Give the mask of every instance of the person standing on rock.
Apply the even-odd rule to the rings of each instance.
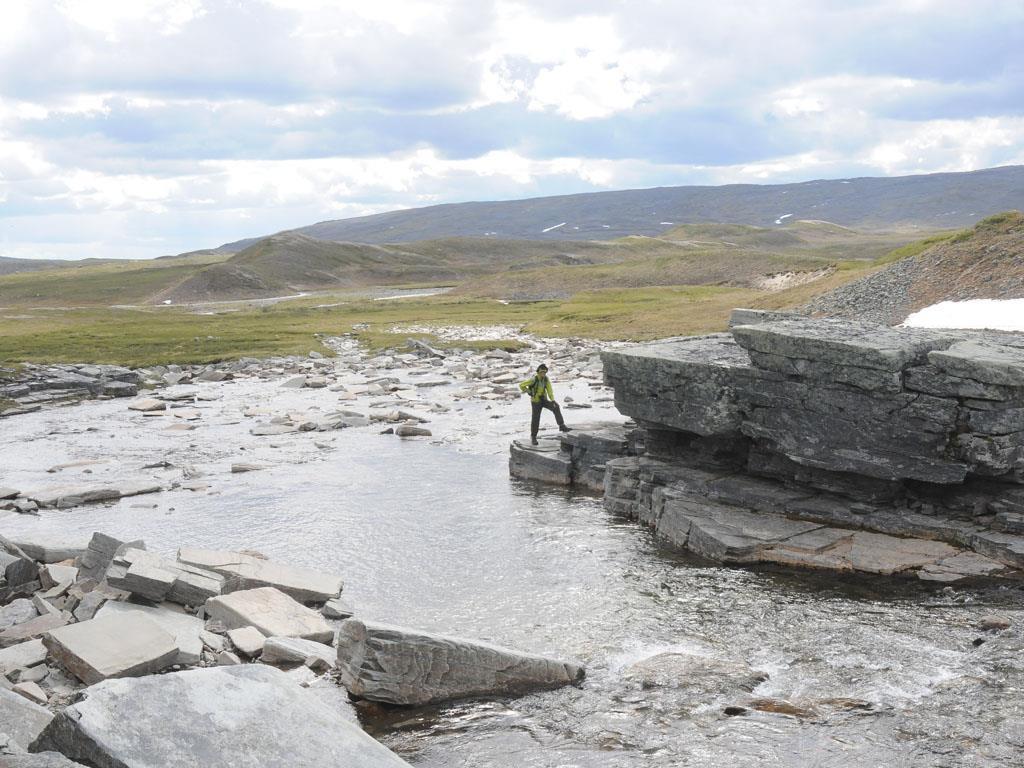
[[[560,431],[567,432],[571,430],[565,423],[558,404],[554,399],[552,385],[547,376],[548,367],[543,363],[537,367],[535,376],[519,385],[522,392],[530,395],[532,407],[531,430],[531,443],[536,446],[542,409],[546,409],[553,412]]]

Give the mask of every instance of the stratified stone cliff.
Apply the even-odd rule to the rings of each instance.
[[[780,564],[887,574],[905,573],[936,581],[1017,575],[1024,566],[1024,335],[893,328],[845,321],[769,316],[757,325],[758,314],[740,310],[731,333],[675,340],[603,352],[606,383],[614,388],[617,408],[638,425],[596,464],[579,452],[587,438],[577,434],[549,459],[561,462],[566,484],[585,472],[590,488],[603,467],[606,507],[645,523],[675,545],[719,562]],[[529,458],[521,445],[513,448],[513,475],[531,477]]]

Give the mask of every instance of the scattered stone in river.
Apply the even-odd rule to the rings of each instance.
[[[270,467],[262,464],[239,462],[241,463],[233,463],[231,466],[231,473],[236,474],[262,470]]]
[[[187,548],[178,551],[178,562],[213,572],[224,577],[227,582],[224,591],[230,592],[258,587],[273,587],[303,603],[323,603],[341,594],[345,581],[339,576],[326,574],[310,569],[277,563],[264,558],[241,552]]]
[[[207,616],[220,621],[229,629],[253,626],[267,636],[279,636],[296,637],[330,643],[335,632],[320,614],[304,606],[280,590],[270,587],[262,587],[227,594],[207,600],[205,607]]]
[[[393,626],[348,619],[341,625],[337,640],[339,669],[342,683],[352,696],[393,704],[416,705],[481,695],[508,694],[541,688],[551,688],[580,682],[586,674],[583,665],[556,660],[476,641]]]
[[[407,764],[346,719],[335,709],[293,683],[285,673],[263,665],[243,665],[192,670],[134,679],[110,680],[85,690],[85,699],[66,708],[33,743],[33,749],[55,749],[74,759],[102,766],[158,765],[162,768],[195,768],[198,754],[206,766],[259,766],[263,768],[295,768],[299,766],[351,766],[361,768],[399,768]]]
[[[432,432],[428,429],[416,426],[403,424],[395,428],[394,433],[396,436],[403,437],[428,436],[432,436]]]
[[[277,665],[289,665],[308,664],[311,659],[321,661],[329,669],[336,665],[337,653],[333,646],[313,641],[287,637],[271,637],[266,639],[262,652],[261,661],[266,664]]]
[[[144,413],[162,411],[167,410],[167,402],[153,398],[145,398],[128,404],[128,409]]]

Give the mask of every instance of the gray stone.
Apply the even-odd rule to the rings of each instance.
[[[224,579],[217,573],[187,564],[169,560],[153,553],[141,549],[127,548],[112,560],[106,578],[110,585],[136,595],[152,602],[170,601],[185,605],[201,605],[208,599],[221,593],[224,587]]]
[[[14,745],[24,750],[28,749],[50,723],[53,719],[53,715],[42,707],[13,692],[0,688],[0,733],[5,734]]]
[[[258,656],[262,653],[267,637],[259,630],[252,626],[248,626],[229,630],[227,636],[235,648],[242,654],[250,658],[254,658]]]
[[[104,485],[67,486],[49,488],[27,495],[30,499],[36,502],[40,508],[52,508],[65,509],[87,504],[105,502],[133,496],[163,491],[162,485],[145,482],[137,482],[110,486]]]
[[[401,437],[432,436],[432,432],[428,429],[412,425],[403,424],[396,427],[394,431],[394,435]]]
[[[325,662],[328,668],[334,667],[337,657],[337,652],[333,646],[313,641],[287,637],[271,637],[266,639],[263,647],[261,659],[263,663],[275,665],[305,664],[311,659],[317,659]]]
[[[306,607],[278,589],[269,586],[230,593],[209,599],[205,606],[207,616],[222,622],[227,629],[253,626],[267,636],[281,636],[296,637],[330,643],[335,633],[320,614]]]
[[[167,409],[167,404],[163,401],[152,398],[145,398],[131,403],[126,407],[130,410],[146,413],[150,412],[163,411]]]
[[[7,500],[16,498],[20,495],[19,491],[15,489],[0,486],[0,500]]]
[[[99,581],[104,577],[113,558],[118,551],[129,548],[146,549],[143,541],[124,542],[100,532],[95,532],[92,536],[86,550],[76,561],[80,578],[89,578]]]
[[[510,450],[509,468],[511,476],[518,479],[536,481],[551,485],[559,485],[568,486],[572,484],[573,468],[571,454],[561,451],[561,442],[557,439],[546,438],[538,441],[539,445],[533,446],[524,441],[515,440],[512,444]]]
[[[72,566],[55,564],[48,564],[40,568],[39,575],[40,581],[44,589],[48,590],[65,583],[69,586],[77,580],[78,576],[78,569]]]
[[[12,601],[9,605],[0,607],[0,630],[26,622],[38,616],[38,612],[31,600],[23,598]]]
[[[217,665],[222,667],[227,666],[233,666],[240,665],[242,662],[239,656],[232,652],[225,650],[221,650],[216,657]]]
[[[203,645],[201,635],[204,631],[204,621],[190,614],[185,613],[177,606],[169,603],[159,606],[145,606],[124,602],[112,601],[105,604],[96,614],[96,618],[100,619],[110,616],[129,616],[136,615],[143,616],[151,620],[172,636],[178,648],[178,654],[173,663],[185,666],[200,663]]]
[[[150,618],[135,614],[103,616],[48,632],[43,641],[52,658],[88,686],[109,678],[154,674],[174,664],[179,654],[179,647],[173,636]]]
[[[321,609],[321,613],[328,619],[333,620],[343,620],[351,617],[355,611],[354,607],[347,601],[342,598],[334,598],[327,601]]]
[[[351,619],[342,623],[338,637],[338,667],[343,685],[356,697],[395,704],[415,705],[480,695],[507,694],[533,689],[557,687],[578,682],[584,677],[585,671],[581,665],[524,653],[481,642]]]
[[[41,706],[45,706],[48,701],[47,695],[35,681],[20,681],[12,687],[13,692]]]
[[[187,671],[135,679],[109,680],[86,690],[85,699],[68,707],[34,743],[33,749],[53,749],[100,768],[156,766],[163,768],[193,768],[197,765],[273,768],[296,768],[300,766],[349,766],[361,768],[397,768],[408,765],[345,718],[337,708],[325,704],[317,696],[295,684],[284,672],[262,665],[241,665]]]
[[[103,591],[97,589],[85,594],[74,609],[73,614],[74,618],[79,622],[86,621],[93,618],[98,610],[110,599]]]
[[[46,660],[47,652],[41,639],[33,639],[0,650],[0,678],[15,669],[33,667],[41,664]]]
[[[35,534],[30,538],[20,537],[13,540],[28,556],[37,561],[47,564],[53,564],[76,559],[84,554],[88,546],[88,541],[52,534]]]
[[[941,371],[954,376],[970,379],[987,384],[1015,387],[1024,387],[1024,348],[1005,346],[972,340],[956,342],[947,349],[934,351],[928,355],[929,362]]]
[[[322,573],[309,569],[286,565],[238,552],[198,549],[181,549],[178,553],[179,562],[214,572],[223,576],[226,580],[224,591],[229,592],[267,586],[276,588],[303,603],[322,603],[339,595],[345,583],[341,577]]]
[[[0,754],[0,768],[84,768],[81,763],[73,762],[57,752],[44,752],[31,754]]]
[[[51,631],[62,627],[68,623],[66,618],[60,614],[46,614],[10,627],[0,632],[0,648],[8,648],[26,641],[39,638]]]

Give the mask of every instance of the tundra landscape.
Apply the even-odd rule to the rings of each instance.
[[[0,83],[0,768],[295,768],[658,768],[738,766],[1024,766],[1024,142],[1017,90],[1019,7],[988,0],[972,13],[946,2],[833,6],[801,0],[777,15],[707,4],[480,3],[152,0],[134,4],[65,0],[0,7]]]

